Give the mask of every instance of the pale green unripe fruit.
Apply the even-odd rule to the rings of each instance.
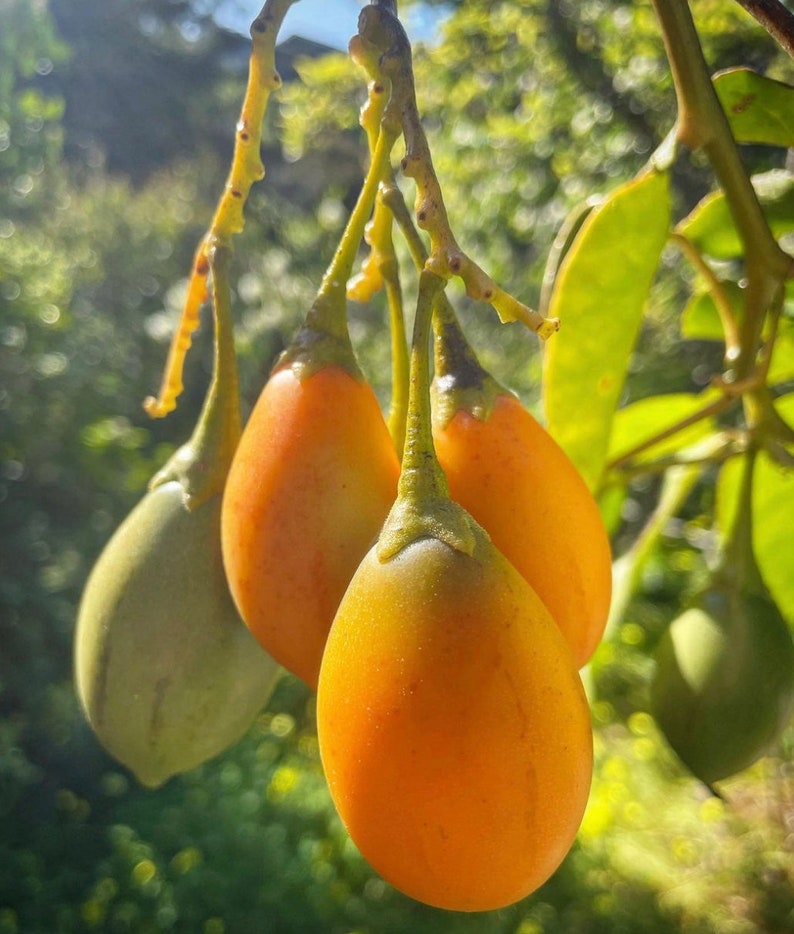
[[[77,690],[89,722],[103,746],[145,785],[156,787],[175,774],[187,771],[222,752],[244,734],[271,694],[281,669],[260,647],[239,618],[228,591],[220,553],[220,494],[189,511],[185,505],[183,485],[174,480],[153,488],[132,511],[104,549],[89,578],[80,607],[75,638],[75,665]]]
[[[669,743],[689,770],[708,785],[746,769],[769,750],[784,730],[794,707],[794,642],[780,613],[770,596],[719,586],[707,591],[695,605],[675,620],[660,641],[656,655],[658,668],[652,685],[651,710]]]

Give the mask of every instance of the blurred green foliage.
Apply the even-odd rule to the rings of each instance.
[[[401,896],[366,867],[333,812],[318,760],[311,696],[288,676],[247,737],[226,755],[152,793],[141,788],[100,750],[77,708],[71,682],[71,636],[80,590],[95,556],[170,452],[188,436],[208,381],[211,354],[206,327],[197,336],[179,409],[164,422],[147,422],[140,403],[157,385],[191,256],[225,178],[225,154],[242,92],[243,75],[221,68],[224,47],[203,7],[155,0],[114,3],[6,0],[0,11],[0,934],[170,931],[237,934],[252,932],[477,932],[523,934],[794,931],[794,770],[791,732],[776,758],[724,785],[725,802],[685,776],[646,714],[651,649],[684,598],[701,584],[714,483],[701,482],[642,570],[641,589],[590,671],[597,759],[592,798],[577,845],[554,878],[527,901],[493,914],[469,916],[428,909]],[[656,23],[645,4],[470,0],[456,7],[437,46],[416,50],[419,97],[451,218],[462,245],[509,288],[533,303],[552,236],[572,206],[593,193],[606,193],[635,172],[671,124],[674,104]],[[364,141],[353,127],[364,92],[360,77],[342,56],[303,64],[303,82],[285,87],[268,119],[266,181],[255,189],[236,253],[234,289],[245,408],[253,403],[270,365],[310,301],[340,232],[365,159]],[[656,285],[623,401],[662,391],[700,389],[703,366],[720,355],[707,341],[684,349],[670,320],[683,286],[673,268]],[[695,9],[711,65],[753,64],[774,78],[792,78],[792,66],[742,11],[728,0],[700,0]],[[534,405],[538,397],[538,359],[532,339],[458,297],[471,338],[494,374]],[[352,307],[352,334],[382,400],[388,392],[388,348],[381,305]],[[623,501],[618,535],[629,541],[645,517],[658,484],[648,478],[634,483]],[[685,167],[678,188],[691,206],[708,188],[701,165]],[[775,168],[783,154],[755,153],[758,169]]]

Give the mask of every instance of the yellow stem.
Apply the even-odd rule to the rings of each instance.
[[[725,359],[730,362],[734,361],[740,352],[740,335],[738,323],[732,306],[718,278],[692,242],[682,234],[672,231],[671,240],[677,245],[699,273],[705,279],[721,320],[726,346]]]
[[[158,397],[148,397],[144,402],[144,409],[153,418],[163,417],[176,408],[176,401],[183,389],[182,375],[185,358],[200,320],[200,307],[207,297],[207,278],[210,267],[210,245],[228,246],[231,236],[240,232],[244,225],[244,208],[251,186],[265,175],[260,153],[262,123],[270,93],[281,86],[281,79],[275,67],[275,47],[277,35],[284,17],[294,0],[267,0],[251,27],[252,46],[246,92],[236,130],[235,144],[230,172],[209,229],[200,242],[196,251],[181,315],[172,340]]]
[[[415,180],[417,191],[415,209],[418,226],[430,235],[430,249],[425,268],[446,281],[454,275],[461,277],[470,298],[487,300],[494,308],[503,322],[519,320],[545,340],[559,328],[559,322],[545,318],[501,289],[458,245],[452,232],[438,179],[435,173],[428,143],[417,106],[410,43],[399,20],[392,13],[380,6],[368,6],[362,11],[359,27],[362,37],[381,52],[380,61],[382,72],[392,83],[392,94],[385,117],[400,122],[407,149],[401,164],[405,174]]]

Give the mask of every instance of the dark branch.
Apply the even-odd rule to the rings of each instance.
[[[794,58],[794,14],[789,10],[778,0],[736,0],[746,11],[752,15],[792,58]]]

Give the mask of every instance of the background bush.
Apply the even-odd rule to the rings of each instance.
[[[712,932],[794,931],[794,739],[789,731],[778,754],[724,786],[724,801],[685,775],[646,714],[650,648],[698,580],[714,487],[701,483],[645,568],[640,592],[597,655],[590,677],[596,733],[596,770],[591,801],[577,844],[559,871],[536,895],[504,911],[472,916],[432,910],[402,897],[367,868],[341,827],[326,792],[318,758],[311,695],[289,676],[245,738],[224,756],[154,792],[142,789],[98,747],[78,708],[71,681],[71,641],[77,602],[91,563],[169,453],[188,436],[208,381],[211,353],[205,327],[191,356],[179,410],[163,422],[147,421],[140,402],[157,387],[190,258],[223,182],[245,75],[228,65],[240,44],[218,29],[202,4],[161,0],[9,0],[0,7],[0,892],[0,934],[88,931],[291,932]],[[436,164],[459,241],[507,287],[535,303],[548,247],[567,210],[589,194],[606,192],[635,172],[673,121],[674,101],[655,20],[644,4],[469,1],[455,5],[438,44],[417,50],[416,73]],[[303,63],[300,80],[286,85],[267,117],[265,182],[255,189],[235,258],[235,299],[245,407],[252,405],[269,368],[313,296],[361,177],[366,148],[354,122],[364,93],[359,76],[342,56]],[[681,284],[673,273],[660,277],[629,379],[626,399],[700,385],[710,349],[684,347],[669,325]],[[792,79],[792,67],[760,29],[729,0],[701,0],[696,10],[710,65],[753,64],[773,76]],[[458,296],[468,330],[486,365],[530,405],[537,404],[539,369],[534,341],[516,328],[505,328]],[[383,401],[387,395],[388,350],[382,306],[353,308],[353,337]],[[646,515],[654,482],[634,483],[614,531],[618,551]],[[707,189],[701,165],[681,168],[680,196],[692,205]],[[749,153],[759,169],[784,164],[784,151]]]

